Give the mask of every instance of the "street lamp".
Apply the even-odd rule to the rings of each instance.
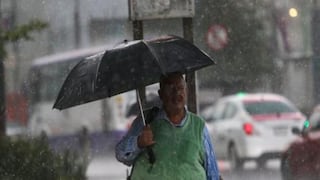
[[[294,18],[298,16],[298,12],[296,8],[290,8],[288,14],[289,12],[289,16]]]

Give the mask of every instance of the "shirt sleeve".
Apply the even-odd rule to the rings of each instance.
[[[205,149],[205,160],[204,165],[206,173],[207,179],[208,180],[219,180],[219,171],[218,167],[217,162],[214,151],[214,147],[212,143],[211,138],[208,131],[207,127],[205,125],[203,133],[204,138],[203,138]]]
[[[143,128],[143,124],[141,116],[138,116],[133,122],[130,128],[127,133],[117,144],[115,148],[115,155],[117,160],[125,164],[126,165],[131,166],[136,158],[142,150],[138,147],[137,143],[137,139]]]

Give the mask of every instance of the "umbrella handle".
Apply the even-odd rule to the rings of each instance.
[[[138,102],[140,111],[142,118],[144,126],[146,126],[146,122],[143,110],[141,101],[140,96],[138,89],[137,88],[136,93]],[[155,160],[155,157],[154,152],[151,146],[149,146],[145,149],[147,149],[147,153],[149,158],[149,162],[150,164],[154,164]]]
[[[138,104],[139,102],[139,107],[143,123],[144,126],[146,126],[146,119],[145,119],[142,107],[140,96],[138,89],[136,89]],[[148,146],[147,148],[147,152],[149,157],[149,163],[152,164],[156,161],[156,157],[155,156],[152,148],[150,147],[152,146]]]

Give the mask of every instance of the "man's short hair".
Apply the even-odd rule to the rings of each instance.
[[[159,85],[160,85],[160,89],[161,89],[168,79],[169,78],[173,76],[177,76],[182,79],[184,80],[183,73],[179,72],[173,72],[171,73],[170,73],[166,75],[162,75],[160,78]]]

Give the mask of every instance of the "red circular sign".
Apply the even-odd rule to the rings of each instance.
[[[206,35],[206,41],[209,47],[215,51],[219,50],[223,48],[227,45],[228,38],[227,35],[227,31],[225,27],[221,25],[217,24],[211,25]]]

